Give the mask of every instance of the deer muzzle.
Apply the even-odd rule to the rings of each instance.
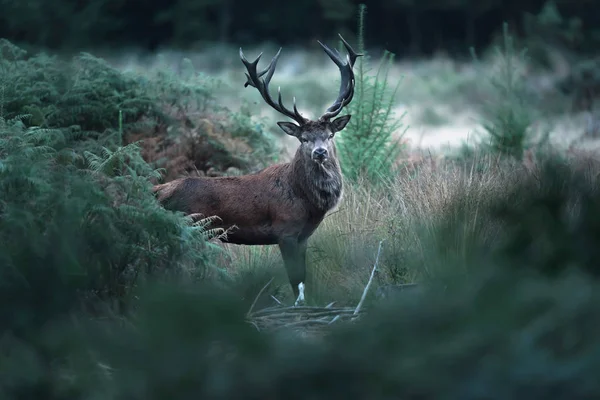
[[[312,155],[312,159],[317,162],[321,163],[327,160],[328,156],[328,151],[327,149],[322,147],[318,147],[313,150]]]

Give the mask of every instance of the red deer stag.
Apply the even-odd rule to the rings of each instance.
[[[337,66],[341,74],[341,82],[338,98],[318,120],[310,120],[299,114],[294,97],[293,112],[283,105],[280,90],[277,104],[269,94],[269,83],[275,71],[281,48],[264,71],[257,72],[257,66],[262,53],[252,62],[247,61],[240,47],[240,57],[247,70],[245,88],[249,85],[257,89],[266,103],[280,113],[297,122],[278,122],[279,127],[287,134],[298,138],[300,145],[291,162],[270,166],[256,173],[242,176],[205,178],[201,177],[185,177],[163,184],[156,185],[153,189],[159,201],[165,208],[191,214],[199,213],[205,216],[218,216],[220,221],[214,226],[230,230],[223,242],[245,245],[278,245],[280,250],[294,295],[298,297],[300,284],[304,285],[306,270],[306,253],[307,241],[325,217],[326,213],[336,206],[342,197],[342,176],[333,139],[336,133],[344,129],[350,119],[350,115],[344,115],[334,119],[353,98],[355,81],[353,70],[354,63],[360,55],[339,35],[348,53],[345,61],[337,50],[333,50],[318,41],[326,53]]]

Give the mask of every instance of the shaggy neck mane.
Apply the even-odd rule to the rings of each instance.
[[[300,148],[298,149],[294,158],[291,162],[291,174],[293,175],[294,189],[302,192],[302,193],[316,210],[314,211],[325,213],[336,206],[342,196],[342,176],[335,149],[333,146],[333,157],[329,158],[326,162],[320,165],[308,158],[303,156]]]

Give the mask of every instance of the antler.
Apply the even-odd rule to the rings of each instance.
[[[307,121],[297,110],[295,96],[293,99],[293,112],[286,108],[282,103],[281,88],[278,88],[278,103],[275,103],[271,97],[269,91],[269,84],[275,70],[277,62],[281,52],[281,47],[273,58],[267,68],[261,72],[257,72],[257,65],[263,53],[261,52],[254,62],[249,62],[245,57],[241,47],[240,49],[240,57],[247,70],[246,76],[248,81],[244,84],[244,88],[249,85],[256,88],[266,102],[268,104],[277,111],[293,119],[301,125],[305,124]],[[266,74],[266,78],[261,79],[261,77]]]
[[[348,53],[345,61],[343,60],[341,55],[336,49],[332,50],[324,44],[318,41],[327,54],[338,67],[341,74],[341,80],[339,94],[336,100],[326,111],[320,118],[322,120],[327,120],[338,115],[341,111],[353,98],[355,81],[353,67],[356,60],[359,56],[363,56],[363,54],[357,54],[354,50],[344,39],[340,34],[338,34]]]

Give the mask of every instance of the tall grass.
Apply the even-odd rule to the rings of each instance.
[[[354,303],[359,299],[369,274],[378,241],[386,239],[378,285],[457,278],[471,273],[471,259],[477,256],[475,249],[492,248],[501,227],[485,218],[486,210],[495,202],[503,200],[507,194],[506,187],[517,184],[532,172],[527,165],[519,161],[527,145],[532,109],[526,101],[522,78],[514,70],[516,51],[505,27],[504,33],[505,47],[498,50],[502,74],[490,77],[489,93],[496,96],[487,105],[483,126],[487,130],[489,142],[453,161],[439,162],[433,157],[425,158],[419,168],[402,170],[400,136],[394,137],[403,117],[396,118],[393,114],[395,95],[389,95],[390,85],[385,68],[374,77],[368,76],[368,66],[361,60],[358,67],[355,99],[348,111],[353,116],[351,124],[343,131],[339,148],[347,188],[340,208],[329,214],[309,241],[307,290],[310,300],[316,304],[333,300]],[[364,52],[364,23],[365,7],[361,7],[359,14],[359,52]],[[394,59],[389,55],[382,60],[382,68]],[[251,250],[233,249],[238,254],[248,254]],[[451,270],[447,265],[460,266],[460,270]],[[265,282],[269,279],[266,273],[258,282]]]
[[[419,166],[404,171],[380,184],[374,186],[366,176],[356,182],[347,184],[343,200],[338,209],[328,215],[309,241],[307,291],[308,301],[314,304],[323,304],[334,301],[356,304],[369,277],[379,241],[385,238],[376,285],[384,285],[427,281],[468,274],[469,258],[474,256],[474,249],[483,245],[492,246],[500,228],[490,221],[486,211],[491,205],[507,197],[506,188],[515,185],[531,175],[524,164],[483,153],[468,162],[440,161],[432,157],[425,158]],[[250,247],[232,246],[228,250],[233,254],[234,264],[244,280],[259,277],[263,285],[281,269],[281,262],[276,251],[259,252]],[[286,300],[291,300],[284,280]],[[253,286],[259,290],[261,285],[257,282]],[[461,266],[459,271],[448,266]],[[448,236],[451,231],[452,235],[450,242]]]

